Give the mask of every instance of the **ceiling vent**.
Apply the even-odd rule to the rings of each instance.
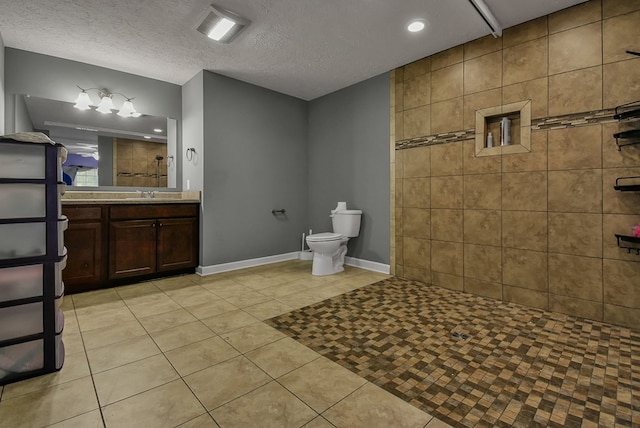
[[[218,7],[214,5],[210,5],[208,9],[201,15],[196,26],[196,30],[216,41],[223,43],[228,43],[234,39],[244,28],[250,24],[250,21],[224,9]]]

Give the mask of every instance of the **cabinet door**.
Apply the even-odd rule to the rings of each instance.
[[[128,221],[111,221],[109,227],[109,279],[123,278],[154,273],[156,269],[156,220],[132,220]]]
[[[64,242],[67,249],[67,263],[65,268],[62,273],[64,282],[67,289],[67,294],[83,291],[87,288],[82,286],[96,283],[102,281],[102,265],[103,261],[102,248],[102,224],[99,222],[77,223],[70,221],[68,228],[65,232],[64,237]]]
[[[195,267],[198,265],[198,218],[177,218],[175,219],[164,219],[158,220],[158,271],[164,271]]]

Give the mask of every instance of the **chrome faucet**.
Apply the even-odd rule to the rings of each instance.
[[[141,196],[141,198],[155,198],[155,192],[153,191],[139,191]]]

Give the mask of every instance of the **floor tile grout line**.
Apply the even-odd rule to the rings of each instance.
[[[218,426],[220,426],[215,419],[211,413],[197,395],[183,377],[179,377],[182,382],[195,398],[205,411],[214,421]],[[183,424],[189,421],[186,421],[181,424]],[[202,415],[198,416],[199,417]]]
[[[215,336],[219,337],[231,346],[233,346],[222,337],[223,334],[227,334],[255,324],[262,323],[266,325],[263,320],[260,320],[256,318],[256,322],[249,324],[245,326],[238,327],[220,334],[216,332],[204,323],[202,319],[197,319],[193,321],[186,323],[179,324],[159,331],[149,332],[140,321],[144,318],[149,318],[147,317],[143,317],[139,318],[134,314],[135,319],[141,326],[145,331],[146,334],[154,343],[159,348],[161,353],[165,354],[174,350],[199,342],[206,340],[211,338],[202,339],[195,342],[190,343],[171,349],[164,351],[160,348],[158,344],[153,337],[153,334],[168,330],[174,328],[183,326],[187,324],[193,324],[198,322],[208,328]],[[111,346],[131,339],[132,338],[127,338],[104,346],[102,347]],[[115,324],[110,325],[90,330],[88,331],[100,330],[106,328],[113,327]],[[112,370],[114,368],[121,367],[122,365],[98,372],[95,373],[101,373],[108,370]],[[267,345],[266,344],[246,352],[253,351]],[[101,348],[100,346],[96,348],[92,348],[91,351]],[[136,360],[128,363],[122,364],[124,365],[141,360]],[[242,354],[240,350],[234,347],[238,352]],[[151,316],[161,315],[164,313],[160,313]],[[217,315],[223,315],[228,312],[223,313]],[[244,311],[243,311],[249,315],[254,316]],[[242,308],[237,310],[242,311]],[[284,339],[284,337],[280,339],[277,340]],[[142,359],[149,358],[146,357]]]
[[[247,395],[268,384],[274,381],[272,377],[265,373],[271,380],[263,384],[257,386],[249,391],[246,392],[213,408],[210,410],[207,408],[188,383],[184,378],[180,378],[196,398],[207,412],[211,415],[211,417],[215,419],[211,413],[218,409],[219,409]],[[262,369],[256,365],[261,371]],[[254,365],[256,363],[250,362]],[[239,356],[233,357],[238,358]],[[213,367],[212,365],[208,368]]]
[[[362,378],[365,382],[360,386],[328,407],[324,411],[320,412],[315,409],[309,404],[301,397],[295,392],[290,389],[285,385],[278,380],[286,375],[284,375],[274,380],[276,382],[294,396],[298,399],[304,403],[320,416],[328,420],[327,418],[323,416],[327,411],[345,399],[350,396],[356,391],[366,385],[368,381]],[[301,368],[311,363],[310,362],[298,368]]]
[[[98,404],[102,413],[102,409],[127,400],[132,398],[149,392],[155,389],[160,388],[167,385],[171,383],[182,379],[178,373],[178,377],[174,379],[155,386],[151,388],[141,391],[135,393],[112,402],[104,405]]]
[[[121,401],[123,401],[165,385],[180,379],[183,383],[187,387],[202,406],[206,413],[209,414],[208,410],[200,400],[195,393],[190,387],[182,375],[178,371],[174,365],[166,355],[166,352],[170,352],[172,350],[163,351],[148,331],[140,321],[140,319],[134,312],[133,314],[134,318],[138,321],[149,337],[159,349],[160,353],[155,355],[121,365],[110,370],[117,368],[122,367],[128,364],[134,363],[158,355],[162,355],[167,361],[171,366],[177,376],[177,378],[171,381],[165,383],[161,385],[157,385],[154,387],[144,391],[142,391],[132,395],[108,404],[104,406],[100,406],[100,402],[97,395],[97,389],[93,377],[93,373],[90,371],[95,392],[96,392],[96,397],[102,418],[104,426],[106,426],[106,422],[102,410],[103,408]],[[213,336],[220,337],[207,326],[199,319],[196,320],[203,325],[215,335]],[[158,314],[153,315],[161,315],[162,313]],[[167,294],[163,291],[162,291],[165,295]],[[178,347],[173,349],[179,349]],[[210,415],[212,418],[214,417]]]
[[[91,364],[89,360],[84,337],[79,327],[78,329],[83,346],[84,356],[85,357],[91,380],[94,391],[96,401],[102,422],[103,427],[106,427],[106,422],[104,414],[101,407],[93,372],[91,368]],[[77,319],[77,315],[75,312],[75,302],[72,298],[72,302],[74,307],[74,314],[77,321],[79,326],[79,322]],[[64,331],[63,333],[63,341],[64,339]]]

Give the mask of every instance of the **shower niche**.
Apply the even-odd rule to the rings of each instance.
[[[506,154],[527,153],[531,151],[531,100],[477,110],[476,109],[475,133],[475,156],[490,156]]]

